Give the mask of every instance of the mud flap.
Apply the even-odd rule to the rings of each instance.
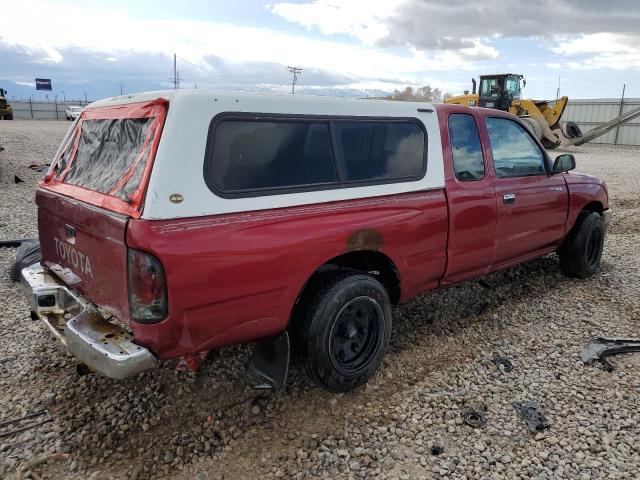
[[[249,367],[250,372],[258,378],[258,382],[253,386],[257,389],[282,389],[285,385],[288,373],[290,352],[290,344],[288,332],[284,332],[281,336],[262,340],[256,343],[253,349],[250,360]]]

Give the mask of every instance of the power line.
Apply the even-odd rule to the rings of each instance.
[[[292,89],[291,93],[294,94],[295,92],[295,85],[298,79],[298,74],[302,72],[303,70],[302,68],[293,66],[287,66],[288,70],[292,73]]]

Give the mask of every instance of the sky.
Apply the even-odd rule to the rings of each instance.
[[[355,0],[208,0],[182,0],[173,3],[144,0],[1,0],[3,24],[0,28],[0,86],[9,90],[9,97],[40,98],[46,93],[34,91],[34,78],[52,78],[54,91],[48,96],[94,99],[145,90],[170,88],[175,52],[183,88],[290,92],[291,76],[286,66],[302,67],[297,87],[298,93],[343,96],[376,96],[409,86],[430,85],[455,95],[470,87],[472,77],[490,73],[505,72],[522,73],[528,81],[523,95],[538,99],[553,99],[557,93],[575,98],[618,98],[626,84],[626,97],[640,97],[640,0]]]

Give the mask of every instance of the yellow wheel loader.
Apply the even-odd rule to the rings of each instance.
[[[465,92],[465,94],[448,98],[444,103],[449,103],[490,108],[507,111],[520,117],[529,127],[532,132],[543,144],[548,149],[558,148],[564,138],[572,138],[582,136],[578,126],[572,122],[564,128],[569,130],[564,133],[560,124],[560,120],[568,101],[568,97],[563,96],[554,101],[546,101],[523,99],[521,95],[522,87],[526,86],[526,81],[521,74],[506,74],[484,75],[480,77],[480,88],[476,94],[476,80],[472,79],[472,93]]]
[[[0,119],[9,120],[13,120],[13,112],[11,106],[7,103],[6,96],[6,90],[0,88]]]

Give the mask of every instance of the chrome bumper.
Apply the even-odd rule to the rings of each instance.
[[[602,218],[605,228],[611,223],[613,217],[613,213],[611,209],[605,209],[602,214]]]
[[[131,335],[120,327],[105,320],[90,302],[69,289],[54,276],[37,263],[22,270],[21,279],[23,290],[30,303],[32,314],[41,319],[61,342],[66,345],[67,351],[95,372],[110,378],[119,379],[130,377],[156,366],[156,359],[148,349],[135,344]]]

